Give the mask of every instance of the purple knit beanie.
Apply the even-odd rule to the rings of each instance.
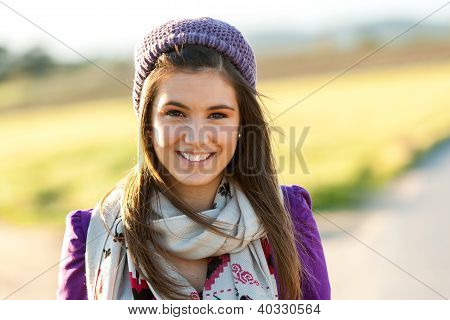
[[[225,22],[208,17],[201,17],[199,18],[171,20],[153,29],[137,42],[135,49],[135,72],[133,90],[133,103],[136,114],[139,118],[140,112],[139,107],[141,94],[144,81],[153,69],[156,61],[161,54],[171,50],[175,45],[186,44],[197,44],[216,49],[220,53],[229,58],[249,84],[255,89],[256,83],[256,63],[254,53],[251,47],[239,30]]]

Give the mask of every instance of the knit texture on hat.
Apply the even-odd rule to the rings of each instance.
[[[153,69],[157,59],[163,53],[171,50],[175,45],[188,44],[197,44],[216,49],[220,53],[229,58],[249,84],[255,89],[256,83],[256,63],[254,53],[251,47],[239,30],[225,22],[208,17],[203,17],[199,18],[171,20],[153,29],[147,34],[136,44],[135,51],[135,72],[133,88],[133,103],[136,114],[140,116],[139,104],[144,81]]]

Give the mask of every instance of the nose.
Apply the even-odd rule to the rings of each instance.
[[[183,127],[183,133],[182,131],[183,138],[186,144],[190,144],[194,148],[203,148],[209,145],[213,140],[214,130],[214,126],[209,126],[201,120],[193,120],[190,124]],[[209,151],[203,149],[201,151]]]

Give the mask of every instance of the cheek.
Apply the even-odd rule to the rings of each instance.
[[[172,126],[164,125],[157,125],[153,127],[153,147],[157,157],[161,164],[163,164],[166,168],[170,168],[173,161],[173,157],[176,155],[173,152],[175,144],[177,140],[175,131]]]
[[[178,129],[177,131],[176,126],[164,125],[156,123],[154,127],[154,134],[153,141],[154,139],[155,148],[168,148],[172,146],[177,140],[178,139],[177,135]]]
[[[223,132],[217,136],[217,142],[221,147],[224,154],[227,158],[231,158],[233,155],[237,145],[237,133],[235,132]]]

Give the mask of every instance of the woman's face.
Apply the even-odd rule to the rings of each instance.
[[[215,182],[222,177],[221,173],[233,157],[237,144],[240,116],[234,89],[215,71],[200,71],[193,73],[173,72],[160,82],[157,95],[153,103],[151,123],[153,133],[151,133],[152,141],[156,154],[159,160],[169,172],[175,183],[180,183],[186,186],[203,186]]]

